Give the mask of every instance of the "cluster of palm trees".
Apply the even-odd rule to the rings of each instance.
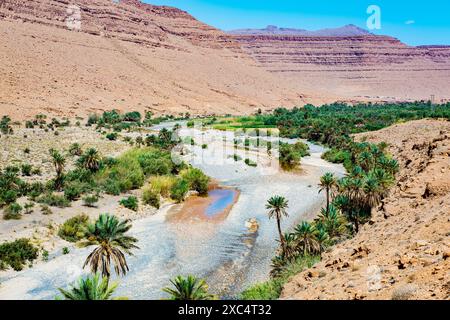
[[[279,255],[273,259],[273,266],[272,275],[277,277],[287,264],[302,256],[320,255],[326,248],[338,242],[359,231],[359,226],[370,218],[372,209],[380,205],[395,181],[395,175],[399,169],[397,161],[388,157],[385,153],[386,144],[381,143],[377,145],[364,142],[352,143],[351,148],[352,166],[350,171],[345,177],[338,179],[333,173],[327,173],[321,177],[319,185],[319,192],[324,192],[326,197],[326,206],[321,211],[317,219],[310,223],[305,221],[295,227],[292,233],[283,233],[281,227],[282,218],[287,217],[288,202],[284,197],[276,196],[269,199],[266,206],[269,217],[277,219],[280,246]]]
[[[284,197],[278,196],[274,196],[268,200],[266,207],[268,211],[269,218],[276,218],[279,235],[280,248],[279,253],[272,261],[272,270],[271,275],[275,277],[279,276],[286,266],[300,257],[319,255],[329,246],[335,243],[347,234],[346,222],[345,218],[335,210],[332,206],[328,205],[328,209],[323,209],[319,217],[312,223],[304,221],[297,225],[291,233],[282,233],[281,228],[281,221],[283,217],[287,217],[288,202]]]
[[[65,155],[59,151],[54,149],[50,149],[49,151],[52,163],[55,169],[56,175],[54,182],[54,188],[59,191],[63,188],[64,182],[64,171],[66,164],[67,159]],[[101,157],[97,149],[91,148],[82,153],[77,162],[77,166],[84,169],[88,170],[92,173],[100,169],[101,163]]]

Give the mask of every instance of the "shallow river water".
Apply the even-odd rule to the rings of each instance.
[[[320,176],[327,172],[333,172],[341,176],[345,171],[341,166],[325,162],[320,157],[324,150],[321,146],[310,145],[311,156],[302,159],[302,174],[278,173],[267,174],[261,167],[251,167],[240,161],[230,161],[230,154],[242,153],[242,158],[249,157],[257,161],[257,153],[252,151],[246,154],[244,150],[221,150],[222,141],[208,140],[208,149],[201,148],[199,143],[195,146],[189,146],[186,159],[224,186],[239,189],[240,195],[229,214],[223,221],[206,221],[185,222],[166,220],[166,214],[170,207],[162,208],[156,215],[134,221],[131,231],[132,235],[138,238],[140,249],[135,251],[135,256],[127,258],[130,269],[130,273],[120,280],[117,295],[130,297],[132,299],[160,299],[166,297],[161,288],[168,285],[171,277],[192,274],[206,279],[212,292],[216,293],[225,298],[233,298],[246,287],[254,283],[267,280],[270,269],[270,263],[277,246],[277,231],[275,221],[268,219],[265,204],[270,197],[277,194],[286,197],[289,202],[289,217],[282,221],[283,229],[288,230],[303,219],[310,219],[323,203],[324,195],[318,193],[318,184]],[[58,293],[56,288],[65,287],[82,273],[81,267],[91,248],[72,250],[69,254],[55,257],[46,263],[42,263],[18,273],[8,279],[0,279],[0,299],[53,299]],[[210,196],[216,199],[206,210],[205,215],[213,215],[227,207],[235,194],[226,188],[214,191]],[[256,218],[260,226],[258,233],[250,233],[245,226],[245,221],[251,218]],[[197,133],[207,138],[224,134],[213,130],[205,132]],[[227,161],[213,161],[216,157],[228,159]]]

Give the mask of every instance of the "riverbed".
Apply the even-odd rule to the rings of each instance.
[[[268,279],[271,260],[277,248],[277,231],[275,221],[267,219],[266,201],[273,195],[283,195],[289,202],[289,217],[282,221],[283,230],[289,230],[302,220],[312,219],[324,203],[324,195],[318,193],[319,178],[326,172],[333,172],[340,176],[344,174],[343,166],[328,163],[321,159],[322,147],[310,144],[311,155],[302,159],[302,172],[288,173],[272,169],[266,165],[274,159],[263,149],[253,148],[233,148],[233,137],[216,139],[225,133],[212,130],[182,133],[185,137],[193,135],[206,140],[185,148],[184,160],[201,169],[220,184],[219,190],[237,190],[239,195],[225,191],[215,191],[209,196],[216,198],[205,208],[205,216],[214,217],[228,208],[226,215],[219,219],[199,219],[192,221],[169,219],[173,205],[164,206],[153,216],[133,221],[133,226],[130,233],[138,239],[139,250],[135,250],[135,255],[127,258],[130,271],[124,278],[117,279],[120,283],[116,295],[137,299],[159,299],[167,297],[160,289],[170,284],[169,280],[174,276],[192,274],[206,279],[211,291],[224,298],[233,298],[249,285]],[[52,299],[58,294],[57,287],[65,287],[86,271],[81,270],[84,260],[93,248],[73,249],[69,254],[57,256],[45,263],[40,263],[30,268],[0,280],[0,299]],[[259,223],[259,232],[249,232],[244,223],[254,217]],[[256,162],[257,166],[253,167],[243,163],[246,158]],[[243,159],[236,161],[232,158],[236,153]],[[207,140],[207,149],[201,146]],[[234,205],[230,206],[230,199],[234,199]]]

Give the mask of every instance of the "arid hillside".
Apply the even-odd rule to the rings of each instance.
[[[372,220],[364,226],[357,236],[334,247],[324,254],[321,262],[314,267],[295,276],[285,287],[282,294],[282,299],[450,299],[450,122],[442,121],[420,120],[397,125],[377,132],[358,135],[357,140],[366,137],[369,142],[379,142],[384,141],[390,144],[390,152],[399,162],[401,168],[397,178],[397,184],[383,203],[373,214]]]
[[[57,0],[33,0],[27,1],[5,0],[0,2],[0,113],[22,118],[41,112],[66,116],[85,115],[96,111],[115,108],[121,110],[152,110],[157,113],[173,113],[188,112],[198,114],[251,113],[257,108],[271,108],[282,105],[286,106],[303,105],[305,100],[304,93],[293,85],[259,67],[228,35],[196,20],[186,12],[173,8],[148,5],[135,0],[123,0],[117,3],[109,0],[79,0],[73,1]]]
[[[307,90],[319,89],[348,101],[403,101],[428,100],[434,94],[436,102],[450,100],[450,46],[429,46],[415,47],[409,46],[392,37],[363,34],[362,30],[349,26],[341,28],[320,30],[315,32],[296,30],[255,31],[243,30],[241,35],[233,34],[235,40],[242,44],[243,49],[259,62],[263,68],[275,74],[281,75]]]
[[[429,99],[434,94],[435,101],[450,100],[450,47],[440,46],[410,47],[391,37],[373,35],[364,30],[351,25],[340,28],[312,31],[271,27],[260,30],[247,29],[226,33],[197,20],[186,12],[172,7],[148,5],[136,0],[1,0],[0,5],[0,113],[20,119],[43,112],[56,116],[80,116],[107,109],[151,111],[156,113],[227,114],[248,114],[259,108],[266,110],[282,107],[302,106],[306,103],[320,104],[337,101],[397,101]]]

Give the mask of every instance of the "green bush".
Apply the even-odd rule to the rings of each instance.
[[[32,170],[32,166],[29,164],[22,164],[21,167],[21,171],[23,176],[31,176]]]
[[[176,181],[176,177],[172,176],[155,176],[150,179],[150,188],[156,193],[157,193],[163,197],[167,198],[170,197],[170,192],[171,188]]]
[[[210,179],[210,178],[203,173],[200,169],[194,168],[190,168],[181,172],[181,176],[183,180],[185,180],[188,184],[190,190],[194,190],[196,191],[201,195],[207,195],[208,193],[208,186]]]
[[[171,198],[176,201],[179,202],[185,201],[184,200],[189,190],[189,183],[183,179],[179,178],[175,181],[175,182],[171,189]]]
[[[64,188],[64,196],[67,200],[72,201],[78,200],[83,192],[83,187],[81,183],[75,182],[71,182],[73,183],[66,184],[66,185]]]
[[[111,132],[113,133],[108,133],[106,136],[107,139],[111,141],[113,141],[117,140],[118,136],[119,135],[115,132]]]
[[[38,256],[38,250],[35,246],[31,244],[29,239],[23,238],[10,242],[6,242],[0,245],[0,265],[8,265],[16,271],[21,271],[26,263],[34,261]]]
[[[58,236],[67,241],[72,242],[76,242],[84,238],[86,229],[89,223],[89,216],[82,214],[69,219],[64,222],[59,228],[58,232]]]
[[[144,204],[150,205],[157,209],[161,208],[160,207],[160,194],[154,191],[153,190],[151,187],[148,187],[144,189],[142,199]]]
[[[96,204],[99,200],[99,197],[96,195],[89,195],[83,198],[83,202],[84,206],[91,207],[91,208],[96,206]]]
[[[173,169],[173,164],[171,158],[171,156],[169,152],[152,149],[147,149],[135,153],[135,155],[146,176],[155,175],[166,175],[171,173]]]
[[[18,193],[14,190],[8,190],[6,191],[2,191],[0,195],[0,203],[2,203],[8,205],[15,202],[16,201],[18,197]]]
[[[68,247],[63,247],[62,251],[63,255],[66,255],[70,253],[70,251]]]
[[[38,198],[37,201],[38,203],[43,204],[54,207],[63,208],[70,207],[70,201],[63,196],[58,195],[51,193],[47,193]]]
[[[122,199],[119,203],[126,208],[131,209],[129,210],[137,211],[138,209],[138,199],[134,196],[130,196],[130,197]]]
[[[3,219],[4,218],[6,220],[17,220],[21,219],[21,213],[23,209],[22,206],[17,203],[13,203],[9,205],[4,209]]]

